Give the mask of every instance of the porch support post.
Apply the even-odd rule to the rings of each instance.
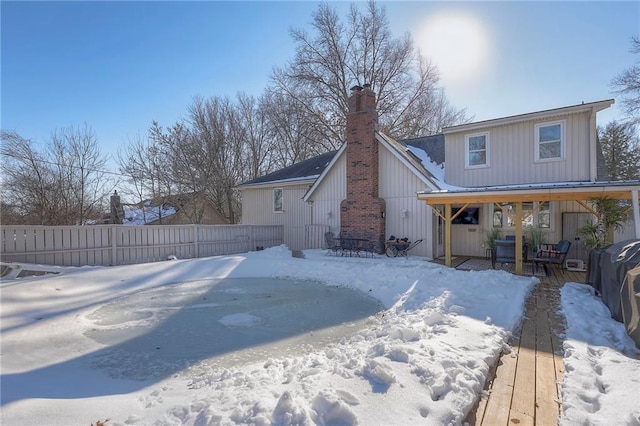
[[[640,239],[640,216],[639,195],[639,191],[636,189],[631,191],[632,201],[633,210],[632,211],[634,223],[635,233],[635,238]]]
[[[522,275],[523,271],[523,255],[523,248],[522,239],[523,233],[522,224],[523,212],[522,201],[515,202],[515,267],[515,271],[517,275]]]
[[[450,267],[452,263],[451,237],[451,220],[452,222],[451,215],[452,210],[451,208],[451,204],[445,204],[445,218],[444,216],[445,222],[445,264]]]

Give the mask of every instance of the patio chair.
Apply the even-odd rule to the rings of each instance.
[[[491,254],[492,269],[496,269],[496,263],[504,263],[515,264],[515,241],[507,240],[495,240],[494,243],[495,244]]]
[[[534,264],[534,275],[539,264],[543,265],[546,275],[549,276],[550,272],[547,266],[555,265],[559,265],[562,274],[564,274],[564,263],[571,245],[571,242],[567,240],[562,240],[555,244],[543,244],[539,245],[536,255],[532,260]]]
[[[325,238],[326,247],[328,250],[325,255],[342,255],[342,248],[339,243],[335,238],[332,232],[327,232],[324,234]]]
[[[527,262],[528,261],[528,257],[529,247],[528,243],[526,240],[525,236],[522,236],[522,246],[523,258],[523,262]],[[515,235],[506,235],[505,238],[506,241],[513,241],[515,245]]]

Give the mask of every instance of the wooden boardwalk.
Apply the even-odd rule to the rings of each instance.
[[[502,354],[497,365],[492,368],[490,378],[485,387],[485,394],[466,420],[470,425],[484,426],[543,425],[556,425],[561,409],[560,385],[563,372],[563,359],[562,340],[560,336],[564,334],[565,320],[557,312],[559,307],[560,289],[565,282],[585,282],[585,273],[566,271],[562,274],[558,268],[552,268],[550,277],[543,278],[526,301],[526,312],[521,328],[510,342],[511,352]]]

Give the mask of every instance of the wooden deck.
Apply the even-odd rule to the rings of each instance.
[[[493,367],[491,377],[485,388],[485,394],[466,420],[470,425],[484,426],[541,425],[556,425],[561,408],[560,386],[563,372],[562,338],[565,326],[564,318],[557,314],[560,296],[559,291],[565,282],[585,282],[585,273],[566,271],[562,274],[558,268],[552,268],[550,277],[542,278],[526,302],[526,313],[520,330],[510,342],[511,352],[502,354],[497,365]]]

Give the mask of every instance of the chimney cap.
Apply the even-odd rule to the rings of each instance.
[[[358,85],[356,85],[350,88],[351,91],[360,91],[364,88]]]

